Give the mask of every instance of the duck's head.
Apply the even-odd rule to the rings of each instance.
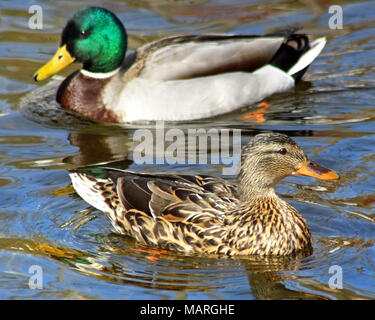
[[[120,20],[111,12],[106,9],[98,7],[89,7],[76,13],[67,23],[62,33],[60,46],[51,60],[37,71],[34,75],[34,80],[39,81],[44,80],[56,74],[75,61],[83,63],[83,69],[92,73],[108,73],[112,72],[120,67],[123,61],[127,47],[127,37],[125,29]]]
[[[263,133],[255,136],[248,145],[244,147],[241,160],[241,167],[239,175],[239,181],[240,193],[244,200],[249,197],[251,198],[254,194],[266,195],[273,192],[276,184],[285,177],[295,174],[309,176],[325,180],[335,180],[340,178],[334,171],[320,166],[310,161],[299,146],[290,138],[286,135],[277,133]]]

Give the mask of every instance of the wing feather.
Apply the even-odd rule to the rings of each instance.
[[[152,80],[176,80],[206,76],[227,72],[242,71],[253,71],[268,63],[280,47],[284,40],[284,37],[277,36],[231,35],[203,35],[199,36],[188,36],[172,37],[153,42],[139,49],[137,53],[137,57],[132,66],[132,69],[137,70],[137,76],[141,78]]]
[[[206,226],[213,225],[205,222],[207,220],[212,220],[216,215],[220,221],[223,213],[237,205],[238,201],[235,190],[235,186],[220,178],[200,176],[178,175],[155,175],[141,174],[113,169],[105,169],[107,174],[116,186],[117,193],[120,200],[126,211],[138,211],[154,218],[161,217],[169,221],[193,221]],[[213,192],[219,190],[219,194]]]

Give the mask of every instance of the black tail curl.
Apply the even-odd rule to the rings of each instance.
[[[270,64],[286,72],[288,72],[297,62],[304,53],[310,49],[310,43],[308,37],[304,34],[293,33],[288,35],[287,39],[285,41],[280,47],[271,60]],[[309,66],[292,75],[296,82],[298,82],[306,71]]]

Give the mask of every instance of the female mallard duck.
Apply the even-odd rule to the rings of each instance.
[[[102,8],[90,7],[76,13],[68,22],[62,33],[61,45],[52,59],[34,74],[34,80],[40,81],[48,78],[75,61],[83,63],[83,68],[67,77],[60,86],[57,93],[57,101],[67,110],[93,120],[118,123],[142,120],[168,120],[175,121],[205,118],[229,112],[240,107],[247,106],[275,93],[287,90],[293,87],[324,47],[326,40],[321,37],[310,44],[306,35],[291,33],[280,35],[275,34],[263,36],[245,35],[224,35],[174,36],[150,43],[125,56],[127,48],[127,34],[121,22],[112,12]]]
[[[339,179],[335,172],[312,163],[307,158],[302,150],[287,135],[272,133],[258,134],[243,150],[238,186],[217,177],[180,175],[144,174],[112,169],[103,169],[106,178],[95,178],[83,173],[74,173],[70,174],[74,188],[81,197],[90,204],[103,212],[108,216],[117,232],[131,236],[143,244],[186,253],[233,255],[287,255],[311,247],[310,233],[304,218],[291,206],[276,195],[274,187],[281,179],[293,174],[305,175],[327,180]]]

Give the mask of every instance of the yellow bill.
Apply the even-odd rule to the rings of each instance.
[[[309,176],[324,180],[335,180],[339,179],[339,175],[335,172],[332,170],[323,167],[311,162],[307,159],[300,169],[296,171],[296,174],[299,175]]]
[[[75,61],[75,57],[74,59],[67,50],[66,45],[62,45],[64,46],[59,47],[52,59],[34,73],[34,77],[33,75],[35,81],[41,81],[49,78],[54,75],[58,73],[65,68]]]

